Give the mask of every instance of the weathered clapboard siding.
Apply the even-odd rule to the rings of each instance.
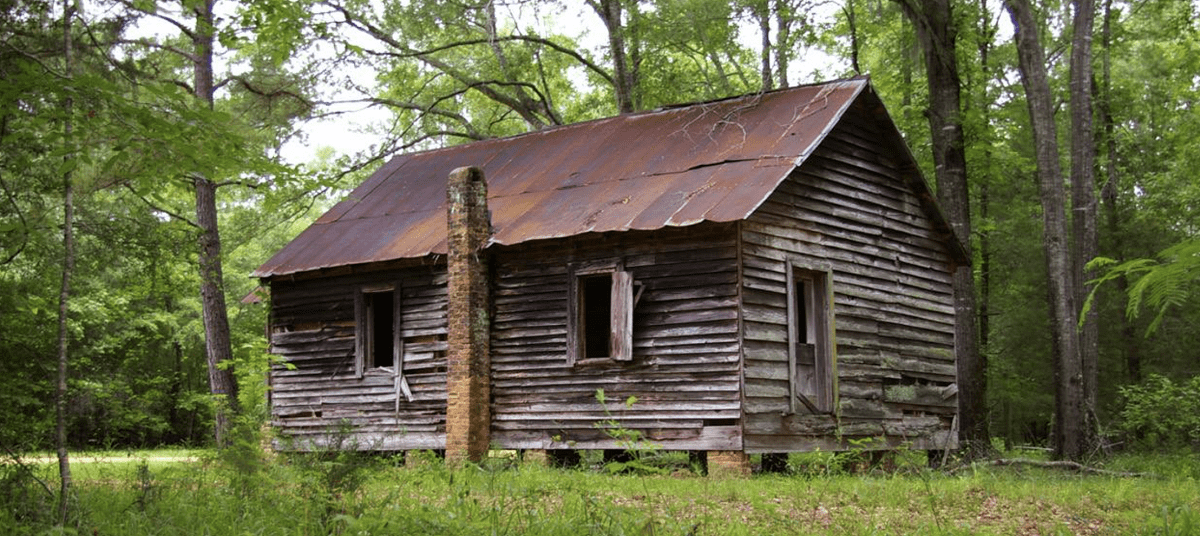
[[[735,225],[705,224],[689,228],[579,236],[565,240],[499,249],[492,257],[494,267],[492,353],[492,443],[505,448],[622,448],[609,432],[613,420],[625,429],[641,431],[643,438],[667,449],[741,449],[739,376],[737,254]],[[567,366],[568,264],[577,262],[619,260],[642,291],[634,310],[633,359],[629,362],[583,363]],[[595,396],[603,388],[608,402],[602,407]],[[638,400],[630,406],[624,404],[631,395]]]
[[[289,364],[271,369],[272,423],[288,442],[295,441],[294,449],[335,440],[343,429],[350,430],[342,446],[373,450],[443,448],[446,400],[446,281],[444,264],[338,276],[314,282],[310,280],[273,280],[271,286],[272,303],[271,350]],[[404,345],[403,374],[412,395],[412,400],[398,399],[395,376],[391,369],[367,369],[360,379],[355,374],[355,295],[363,285],[398,285],[401,298],[401,334]]]
[[[885,136],[869,114],[856,105],[813,153],[741,226],[745,383],[744,445],[749,453],[846,448],[848,438],[880,437],[871,447],[882,448],[906,443],[917,448],[939,448],[954,440],[950,428],[955,409],[954,318],[948,252],[931,220],[897,170],[897,157],[882,150],[878,140]],[[789,258],[797,266],[831,272],[836,336],[837,414],[813,414],[802,406],[792,413],[788,401],[789,389],[786,262]]]

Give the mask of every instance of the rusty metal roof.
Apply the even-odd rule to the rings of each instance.
[[[395,157],[253,273],[254,277],[270,277],[332,267],[418,257],[446,252],[446,183],[449,172],[464,165],[482,167],[488,184],[488,202],[494,229],[492,243],[505,245],[593,232],[648,230],[699,223],[736,221],[748,217],[823,139],[869,83],[865,76],[844,80],[574,124],[525,134]]]

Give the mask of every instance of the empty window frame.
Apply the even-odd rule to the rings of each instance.
[[[787,260],[788,330],[789,406],[794,413],[802,407],[813,413],[833,413],[835,402],[835,385],[834,338],[831,275],[829,270],[816,270],[800,267]]]
[[[398,372],[397,364],[402,361],[402,345],[400,325],[400,304],[399,285],[383,287],[361,287],[355,296],[356,324],[356,349],[355,370],[357,377],[362,377],[365,371],[380,368],[387,368],[394,372]]]
[[[627,361],[632,360],[632,321],[635,298],[632,274],[621,269],[618,262],[582,263],[570,265],[568,270],[569,284],[567,348],[569,365],[596,359]]]

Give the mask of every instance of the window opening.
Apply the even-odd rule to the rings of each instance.
[[[604,358],[611,357],[611,353],[612,279],[611,273],[581,277],[580,283],[580,320],[582,325],[579,331],[583,338],[583,358]]]
[[[358,378],[363,378],[369,370],[373,376],[379,376],[380,372],[393,375],[395,392],[395,411],[399,413],[401,400],[413,401],[413,394],[405,376],[405,348],[401,330],[401,285],[397,283],[393,285],[377,285],[360,287],[354,296],[355,334],[354,374]]]
[[[398,313],[400,305],[398,285],[381,285],[374,287],[360,287],[354,298],[355,314],[355,375],[361,379],[367,370],[389,367],[393,373],[399,374],[402,366],[402,349],[399,328],[400,320]]]
[[[568,364],[574,365],[581,361],[602,360],[628,361],[632,359],[632,325],[633,311],[637,298],[634,293],[635,284],[632,274],[621,269],[619,260],[571,264],[569,268],[568,326],[567,337]]]
[[[794,282],[794,286],[796,319],[795,324],[796,334],[794,348],[796,364],[812,367],[815,365],[817,340],[817,333],[813,325],[818,307],[814,293],[814,282],[812,277],[797,272]]]
[[[394,330],[394,293],[391,291],[367,293],[368,338],[367,363],[368,367],[391,367],[395,365]]]

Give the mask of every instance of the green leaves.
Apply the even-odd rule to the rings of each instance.
[[[240,297],[253,287],[245,275],[295,232],[288,224],[300,213],[310,218],[311,197],[300,191],[299,172],[275,159],[275,149],[308,107],[282,104],[305,101],[305,80],[281,66],[304,38],[282,39],[283,32],[303,30],[305,2],[246,3],[250,21],[277,32],[270,40],[220,18],[215,33],[238,50],[221,52],[216,74],[217,102],[207,103],[194,96],[194,43],[186,30],[174,35],[140,35],[131,21],[178,17],[165,31],[194,27],[193,10],[202,3],[137,0],[106,11],[82,13],[89,31],[76,34],[75,67],[67,78],[59,50],[62,29],[41,15],[25,17],[22,10],[36,7],[19,3],[0,9],[0,31],[10,52],[0,58],[0,204],[0,312],[0,342],[0,400],[0,421],[14,425],[0,433],[0,447],[14,437],[47,446],[50,412],[28,405],[23,393],[47,404],[50,383],[46,357],[54,354],[53,322],[62,255],[62,179],[68,171],[76,188],[76,263],[69,320],[72,377],[82,380],[72,385],[72,442],[80,444],[204,441],[208,406],[195,404],[207,389],[193,229],[186,223],[195,206],[192,178],[198,174],[229,187],[218,191],[219,220],[234,231],[224,240],[232,263],[224,283],[229,294]],[[251,375],[267,367],[262,332],[266,308],[231,301],[238,360]],[[69,96],[75,105],[68,116],[61,103]],[[61,125],[69,118],[75,127],[68,137]],[[233,74],[251,85],[220,77]],[[263,382],[247,377],[260,391]]]
[[[66,159],[58,165],[57,174],[62,175],[73,172],[79,165],[80,161],[74,158],[69,158],[71,159]]]
[[[313,25],[313,18],[310,11],[314,8],[313,3],[305,0],[271,0],[239,3],[237,16],[241,23],[241,28],[254,28],[254,40],[238,35],[236,28],[227,28],[219,34],[220,43],[227,48],[239,48],[252,42],[257,51],[270,59],[274,66],[279,67],[292,57],[296,50],[305,44],[310,37],[326,35],[326,26],[322,24]]]
[[[1187,380],[1177,382],[1159,374],[1153,374],[1140,384],[1119,388],[1123,404],[1120,414],[1119,428],[1127,435],[1126,439],[1135,444],[1155,450],[1162,450],[1200,445],[1200,376],[1194,376]]]
[[[155,13],[157,10],[157,4],[155,0],[132,0],[132,5],[134,9],[146,13]]]
[[[1155,259],[1145,258],[1135,259],[1121,263],[1109,258],[1099,257],[1088,264],[1089,269],[1103,270],[1103,275],[1090,282],[1094,287],[1083,307],[1085,313],[1092,306],[1095,295],[1102,284],[1121,278],[1129,279],[1133,283],[1128,287],[1126,313],[1129,318],[1136,318],[1144,307],[1154,311],[1155,315],[1144,333],[1148,338],[1158,329],[1169,310],[1186,305],[1200,283],[1200,237],[1195,237],[1170,247],[1160,252]]]

